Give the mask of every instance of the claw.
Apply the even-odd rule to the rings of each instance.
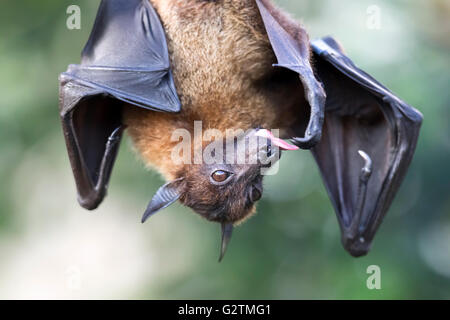
[[[126,127],[123,124],[115,129],[109,137],[106,144],[105,150],[100,167],[99,172],[98,180],[94,190],[100,193],[101,187],[107,185],[107,180],[109,177],[110,172],[115,159],[114,153],[117,153],[117,148],[122,136],[122,134]]]
[[[372,172],[372,161],[369,155],[363,151],[361,150],[358,151],[358,152],[360,156],[364,159],[365,163],[364,167],[363,167],[361,172],[360,179],[368,180],[369,179]]]
[[[344,234],[344,245],[349,248],[353,249],[355,255],[359,256],[359,253],[365,250],[355,250],[358,248],[365,246],[365,240],[361,233],[360,226],[365,204],[366,195],[367,191],[367,185],[369,180],[372,173],[372,161],[369,155],[360,149],[358,152],[360,156],[364,159],[365,163],[361,170],[359,178],[359,183],[357,197],[357,204],[355,214],[352,218],[352,221],[350,225],[347,229]]]
[[[233,224],[231,223],[222,223],[221,227],[222,229],[222,237],[221,250],[219,260],[219,262],[221,262],[226,252],[227,248],[228,245],[231,239],[233,228]]]

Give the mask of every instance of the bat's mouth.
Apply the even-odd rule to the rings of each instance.
[[[274,134],[270,131],[266,129],[261,129],[256,132],[255,136],[266,138],[270,140],[272,144],[273,145],[281,149],[282,150],[287,150],[292,151],[299,150],[299,147],[298,147],[283,140],[274,136]]]

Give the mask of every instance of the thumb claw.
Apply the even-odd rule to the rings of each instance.
[[[233,228],[233,224],[231,223],[222,223],[221,227],[222,229],[222,237],[221,250],[219,260],[219,262],[221,262],[225,254],[229,243],[231,239]]]

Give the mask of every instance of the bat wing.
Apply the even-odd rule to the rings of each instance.
[[[342,241],[346,249],[354,256],[364,255],[369,249],[375,233],[388,209],[406,173],[415,149],[422,120],[422,115],[397,97],[369,75],[356,67],[333,39],[329,38],[313,42],[311,46],[305,31],[299,26],[294,26],[266,0],[256,0],[270,43],[278,61],[275,66],[286,68],[298,74],[305,91],[305,96],[310,108],[309,122],[304,138],[294,138],[293,142],[303,149],[311,149],[317,162],[327,189],[337,214],[342,233]],[[314,61],[314,73],[310,61],[312,57]],[[312,46],[313,57],[309,54]]]
[[[296,145],[303,149],[310,149],[320,140],[322,127],[324,118],[325,94],[324,90],[320,82],[316,78],[310,63],[310,49],[308,37],[305,31],[298,27],[293,30],[283,18],[281,13],[276,11],[274,7],[268,2],[264,0],[256,0],[265,27],[273,50],[279,62],[273,66],[288,69],[298,74],[304,89],[306,99],[310,107],[309,122],[304,137],[293,139]]]
[[[124,127],[121,120],[122,108],[125,103],[152,110],[170,112],[179,112],[180,102],[177,95],[169,63],[169,55],[164,30],[157,14],[148,0],[103,0],[100,5],[95,24],[87,44],[82,53],[81,65],[70,65],[67,71],[60,76],[60,114],[68,152],[77,188],[79,202],[84,208],[95,209],[101,202],[105,196],[109,179],[118,149]]]
[[[415,149],[423,116],[416,110],[402,101],[368,74],[361,70],[347,57],[334,39],[326,38],[312,42],[315,68],[318,76],[324,85],[327,96],[325,110],[325,118],[321,140],[312,150],[322,175],[326,187],[336,212],[342,233],[342,241],[345,248],[354,256],[360,256],[366,254],[370,248],[374,236],[394,197],[407,171]]]

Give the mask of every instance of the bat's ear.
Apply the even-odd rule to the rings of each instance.
[[[164,30],[156,12],[148,0],[103,0],[100,5],[95,24],[88,42],[83,50],[81,65],[70,65],[68,70],[60,76],[60,113],[68,151],[77,187],[79,203],[86,209],[95,209],[102,201],[106,193],[107,186],[124,127],[122,123],[122,108],[125,103],[148,109],[169,112],[179,112],[180,104],[174,84],[169,62],[169,55]]]
[[[180,198],[181,194],[180,185],[184,178],[180,178],[165,184],[161,187],[159,189],[153,197],[146,210],[142,218],[142,224],[150,217],[159,211],[166,208],[172,204]]]
[[[310,62],[311,54],[309,38],[305,30],[298,25],[293,24],[267,0],[256,0],[264,24],[273,50],[279,62],[273,66],[287,68],[288,69],[298,74],[305,92],[305,97],[310,107],[310,111],[309,122],[304,137],[292,139],[301,148],[306,149],[310,149],[320,141],[323,122],[324,118],[325,92],[320,82],[316,79]]]

